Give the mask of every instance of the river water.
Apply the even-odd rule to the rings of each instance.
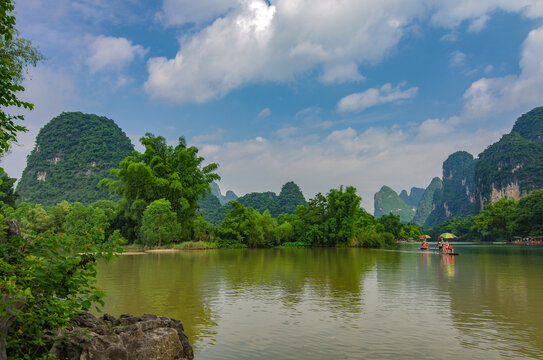
[[[182,320],[197,359],[391,359],[406,358],[429,359],[477,359],[526,358],[543,359],[543,247],[501,245],[455,244],[459,256],[446,256],[418,251],[418,245],[403,245],[396,250],[344,249],[280,249],[187,251],[172,253],[120,256],[107,264],[99,264],[97,285],[108,293],[104,311],[117,316],[123,313],[137,315],[152,313]]]

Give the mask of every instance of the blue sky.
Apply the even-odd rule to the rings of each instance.
[[[26,114],[28,133],[20,136],[19,144],[1,161],[10,176],[19,177],[40,127],[62,111],[81,111],[111,117],[135,143],[146,131],[165,136],[172,144],[182,135],[209,161],[218,162],[223,192],[230,189],[239,195],[255,191],[279,191],[282,184],[293,179],[308,198],[342,184],[356,186],[366,209],[373,211],[373,194],[386,184],[397,190],[413,187],[426,187],[434,176],[441,176],[441,163],[455,150],[466,150],[476,155],[511,129],[516,117],[543,103],[543,1],[539,0],[397,0],[375,1],[351,0],[168,0],[154,1],[132,0],[54,0],[21,0],[16,4],[17,26],[23,36],[32,39],[48,59],[28,74],[24,97],[35,104],[35,110]]]

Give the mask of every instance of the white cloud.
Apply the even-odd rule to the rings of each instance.
[[[268,117],[271,116],[271,112],[272,113],[270,108],[266,107],[267,108],[262,109],[257,116],[258,119],[263,119]]]
[[[192,142],[197,143],[197,144],[220,140],[225,133],[226,133],[226,129],[219,129],[214,132],[214,133],[196,136],[192,138]]]
[[[113,69],[117,70],[131,63],[137,56],[144,57],[148,50],[139,45],[132,45],[132,42],[125,38],[107,37],[102,35],[93,39],[89,46],[90,55],[86,62],[92,72]]]
[[[519,12],[530,18],[537,18],[543,16],[543,3],[539,0],[462,0],[448,1],[436,0],[432,5],[434,12],[432,16],[433,23],[439,26],[452,28],[457,26],[466,20],[470,20],[470,26],[472,31],[481,30],[487,20],[487,16],[497,10],[509,12]]]
[[[469,21],[468,30],[474,32],[481,31],[492,13],[498,10],[521,13],[528,17],[535,18],[543,16],[543,6],[541,0],[461,0],[457,1],[423,0],[410,1],[392,0],[373,2],[354,0],[333,1],[327,0],[278,0],[269,5],[263,0],[241,0],[192,2],[187,0],[166,0],[164,8],[177,9],[170,12],[163,11],[164,21],[168,24],[181,24],[187,22],[210,21],[220,14],[221,16],[192,36],[183,40],[181,48],[174,58],[159,57],[150,59],[148,63],[149,76],[145,84],[146,91],[153,97],[181,103],[188,102],[200,103],[223,96],[232,90],[247,84],[263,82],[289,82],[314,70],[320,71],[319,80],[325,83],[332,83],[363,80],[358,67],[377,64],[392,51],[404,36],[410,33],[416,20],[430,16],[434,26],[450,28],[453,34],[462,22]],[[444,36],[443,39],[453,40],[451,36]]]
[[[351,63],[347,64],[326,66],[323,73],[319,78],[320,81],[324,83],[338,83],[353,82],[357,82],[365,80],[365,77],[359,73],[357,63]]]
[[[543,98],[543,27],[531,31],[522,46],[522,51],[520,63],[520,74],[494,78],[482,78],[474,82],[464,94],[464,98],[466,102],[463,115],[467,118],[472,118],[483,117],[505,111],[524,110],[529,107],[534,106],[540,106]]]
[[[452,52],[450,56],[449,62],[449,66],[454,67],[461,67],[465,65],[466,59],[466,54],[460,51],[456,50],[457,51]]]
[[[352,128],[333,131],[323,138],[310,135],[303,135],[291,128],[282,129],[287,136],[282,136],[281,129],[276,137],[260,141],[256,139],[216,145],[208,151],[204,146],[201,154],[209,161],[220,163],[219,173],[222,178],[221,185],[239,194],[257,191],[278,191],[285,182],[292,180],[300,185],[306,197],[312,197],[319,192],[325,193],[332,188],[342,185],[354,185],[363,199],[363,205],[368,211],[373,211],[373,195],[384,184],[397,188],[404,188],[408,186],[427,186],[432,178],[441,174],[443,161],[452,153],[458,150],[466,150],[476,155],[487,146],[498,139],[505,130],[491,131],[486,130],[474,131],[446,131],[441,128],[452,128],[450,121],[433,119],[413,128],[405,130],[398,128],[373,128],[360,132]],[[443,135],[447,132],[447,141],[443,141]]]
[[[468,28],[468,32],[474,33],[478,33],[482,31],[490,17],[486,14],[483,15],[473,20],[470,24]]]
[[[350,94],[340,100],[337,106],[337,110],[340,112],[345,112],[362,111],[370,107],[387,103],[410,99],[416,96],[418,91],[418,87],[414,87],[404,90],[400,89],[406,84],[401,84],[395,87],[388,83],[379,88],[371,88],[363,92]]]
[[[176,102],[204,102],[224,95],[230,91],[245,84],[269,81],[290,81],[317,66],[323,66],[322,81],[339,82],[364,79],[357,69],[357,63],[377,64],[385,55],[387,51],[397,44],[404,32],[403,27],[421,11],[422,5],[405,4],[398,0],[384,2],[378,6],[356,0],[347,0],[339,4],[323,0],[278,0],[269,6],[262,0],[243,0],[232,10],[192,37],[172,59],[162,58],[151,58],[148,63],[149,76],[144,88],[152,97],[172,100]]]

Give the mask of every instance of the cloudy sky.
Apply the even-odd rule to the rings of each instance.
[[[106,116],[114,120],[136,144],[145,131],[164,136],[173,143],[182,135],[209,161],[218,162],[223,192],[230,189],[240,195],[255,191],[279,191],[282,184],[291,180],[299,184],[307,198],[343,184],[356,186],[366,209],[373,211],[373,195],[384,183],[397,190],[414,186],[426,187],[434,176],[441,176],[441,163],[455,150],[466,150],[476,155],[510,129],[518,116],[543,103],[543,0],[146,0],[54,0],[18,0],[16,6],[17,26],[23,36],[33,40],[48,59],[29,73],[24,98],[35,103],[35,110],[26,115],[25,125],[31,130],[20,137],[20,143],[1,163],[10,176],[19,178],[40,127],[62,111],[81,111]]]

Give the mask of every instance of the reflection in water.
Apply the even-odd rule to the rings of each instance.
[[[396,251],[355,249],[286,249],[198,251],[118,257],[112,263],[100,265],[98,283],[109,293],[104,311],[117,315],[121,313],[154,313],[181,319],[198,359],[218,359],[391,358],[454,358],[543,357],[543,314],[538,307],[543,297],[543,281],[538,277],[543,271],[542,252],[511,247],[480,247],[455,245],[461,256],[440,256],[432,252],[421,253],[414,247],[405,247]]]

